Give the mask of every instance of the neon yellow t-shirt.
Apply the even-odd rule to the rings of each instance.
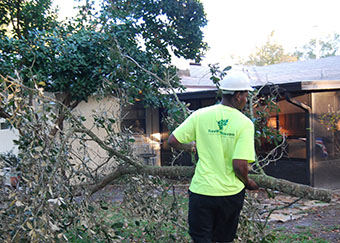
[[[252,163],[255,159],[254,138],[254,126],[251,120],[238,110],[224,105],[219,104],[200,109],[191,114],[173,133],[173,134],[180,143],[188,143],[196,140],[197,151],[199,159],[189,188],[192,192],[204,195],[215,196],[223,196],[234,195],[238,193],[244,188],[244,184],[238,178],[233,171],[232,159],[242,159]]]

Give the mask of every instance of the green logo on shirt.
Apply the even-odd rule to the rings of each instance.
[[[219,129],[214,130],[210,129],[208,129],[208,133],[213,134],[218,134],[226,136],[234,136],[234,133],[229,133],[223,132],[223,128],[228,125],[228,119],[224,120],[223,119],[219,121],[217,121],[217,122]]]
[[[219,121],[217,121],[220,131],[221,130],[222,130],[224,126],[226,126],[228,123],[228,119],[224,120],[223,119]]]

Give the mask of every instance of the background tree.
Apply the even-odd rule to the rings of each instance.
[[[0,5],[0,33],[8,35],[18,39],[27,38],[29,31],[37,29],[38,30],[46,30],[54,28],[57,24],[56,19],[56,12],[52,8],[52,0],[31,0],[27,1],[23,0],[1,0]]]
[[[56,98],[67,107],[72,109],[102,87],[103,81],[111,90],[124,93],[130,103],[140,99],[147,106],[165,106],[172,104],[167,97],[160,93],[159,88],[167,91],[169,86],[181,88],[176,72],[176,68],[170,65],[171,61],[171,53],[189,59],[199,60],[206,47],[201,29],[206,23],[205,15],[202,4],[198,1],[146,1],[101,1],[101,12],[95,12],[93,7],[88,3],[80,8],[80,12],[77,18],[68,23],[60,23],[52,28],[41,28],[30,18],[23,19],[18,26],[28,26],[32,27],[9,38],[3,32],[0,41],[2,47],[0,71],[3,76],[12,76],[19,75],[26,85],[30,87],[37,85],[43,86],[46,91],[56,94]],[[11,8],[17,8],[14,12],[28,15],[36,8],[27,8],[19,2]],[[50,12],[50,1],[42,1],[41,8],[38,8],[38,13]],[[16,25],[13,17],[11,22],[6,17],[3,22],[3,26],[8,28],[11,24]],[[55,123],[61,128],[64,119],[63,110]],[[159,82],[166,76],[173,77],[166,83]],[[0,114],[5,118],[9,115],[2,109]],[[28,1],[33,7],[38,3],[34,1]],[[3,6],[3,12],[12,10]],[[150,72],[156,75],[162,79],[155,78]],[[15,31],[20,29],[14,26]]]
[[[28,1],[18,0],[0,0],[0,47],[1,45],[0,54],[0,71],[1,75],[13,75],[16,71],[20,72],[23,68],[21,67],[30,67],[33,61],[26,58],[22,55],[24,53],[19,44],[21,42],[25,42],[28,38],[29,33],[34,30],[42,31],[52,29],[57,25],[56,17],[57,17],[56,13],[52,8],[52,0],[32,0]],[[0,102],[0,118],[8,118],[12,115],[5,110],[4,110]]]
[[[249,55],[248,60],[240,61],[239,64],[247,65],[264,66],[269,65],[286,62],[293,62],[297,61],[297,57],[294,55],[289,54],[285,53],[284,49],[281,44],[277,43],[274,39],[274,31],[272,31],[270,35],[269,35],[265,44],[259,47],[256,47],[255,51]]]
[[[339,55],[340,45],[340,36],[337,32],[329,35],[325,36],[327,37],[315,39],[317,38],[312,39],[306,44],[301,47],[296,49],[297,50],[293,53],[298,57],[299,60],[305,60],[321,58],[332,56]]]

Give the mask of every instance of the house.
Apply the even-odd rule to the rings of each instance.
[[[339,113],[340,109],[340,55],[321,59],[279,64],[261,67],[236,66],[232,68],[247,72],[252,81],[252,85],[259,87],[267,85],[261,92],[266,95],[270,90],[270,85],[278,85],[280,96],[277,101],[281,111],[277,114],[273,113],[268,125],[280,130],[280,132],[285,134],[287,146],[285,157],[264,168],[269,175],[316,187],[335,189],[340,188],[340,131]],[[132,106],[121,107],[118,100],[108,98],[99,101],[92,96],[87,103],[83,102],[74,111],[87,117],[86,126],[91,129],[94,121],[90,114],[91,110],[106,111],[115,116],[119,116],[123,118],[122,124],[117,124],[117,131],[123,127],[129,128],[135,138],[134,149],[137,156],[147,164],[159,166],[173,164],[191,165],[191,155],[183,154],[178,160],[172,161],[172,152],[167,144],[169,130],[162,121],[164,110],[160,109],[144,108],[139,102]],[[179,98],[190,103],[189,109],[193,110],[220,102],[216,97],[217,92],[216,87],[210,79],[210,68],[196,64],[190,66],[190,70],[181,71],[181,78],[183,85],[187,87],[186,92],[178,94]],[[92,156],[91,160],[95,163],[105,152],[95,145],[90,146]],[[7,142],[3,142],[0,147],[1,151],[8,150],[5,145],[13,138],[9,137],[10,131],[2,120],[3,128],[0,132],[8,137]],[[99,129],[96,133],[101,136]],[[330,125],[328,121],[333,121]]]
[[[145,109],[142,105],[138,103],[132,107],[131,105],[123,106],[118,98],[112,97],[99,98],[94,96],[89,98],[87,102],[82,102],[72,111],[74,115],[79,115],[85,118],[83,124],[100,138],[105,140],[107,135],[105,129],[95,127],[94,113],[95,114],[114,119],[117,121],[111,127],[112,131],[118,133],[125,128],[129,129],[135,140],[133,144],[133,151],[141,160],[150,165],[160,165],[160,146],[159,121],[158,110],[150,108]],[[89,140],[86,141],[86,147],[81,146],[79,139],[73,139],[71,144],[72,148],[79,155],[73,156],[74,163],[80,167],[84,165],[80,161],[85,159],[87,168],[94,169],[104,161],[107,156],[107,152],[99,146],[96,142]],[[11,127],[5,119],[0,119],[0,134],[1,138],[0,149],[0,153],[6,153],[10,152],[17,154],[18,148],[13,141],[19,139],[19,134],[17,130]],[[112,169],[112,163],[106,163],[106,166],[100,166],[103,171]],[[4,165],[0,162],[0,172]],[[120,117],[125,118],[120,123]],[[67,127],[67,122],[64,123],[65,127]]]
[[[340,55],[321,59],[278,64],[260,67],[237,66],[232,68],[247,72],[252,81],[252,85],[259,87],[269,85],[260,92],[267,95],[270,90],[270,85],[278,85],[280,98],[278,98],[279,113],[273,114],[268,124],[278,129],[285,134],[287,146],[285,157],[271,164],[265,168],[266,174],[300,183],[322,188],[336,189],[340,188],[340,70]],[[182,82],[187,88],[187,92],[179,94],[180,99],[187,101],[191,104],[189,108],[195,109],[216,103],[216,88],[210,79],[209,68],[198,65],[191,65],[189,74],[182,75]],[[164,154],[168,153],[167,148],[163,146]]]

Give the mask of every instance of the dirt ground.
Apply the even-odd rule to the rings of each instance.
[[[340,242],[340,192],[335,192],[331,202],[329,203],[324,203],[316,201],[306,200],[301,200],[284,209],[276,211],[273,213],[269,224],[270,228],[283,231],[285,233],[290,233],[292,234],[309,231],[312,236],[310,242],[314,242],[313,239],[316,238],[326,240],[331,243]],[[277,194],[274,199],[269,199],[261,193],[264,206],[269,203],[273,208],[276,205],[282,205],[291,203],[297,199],[289,196],[278,193]]]
[[[339,202],[336,204],[330,204],[330,205],[318,208],[313,208],[307,211],[307,216],[302,217],[298,219],[286,222],[279,222],[271,223],[272,228],[284,228],[285,232],[296,233],[303,231],[309,230],[313,236],[322,239],[327,240],[331,243],[340,242],[340,206]]]

